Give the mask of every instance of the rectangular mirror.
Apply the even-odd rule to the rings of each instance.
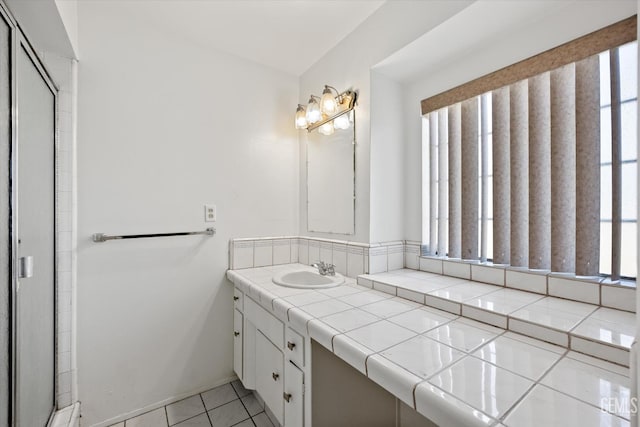
[[[355,112],[351,111],[352,122],[349,129],[343,130],[336,129],[332,135],[324,135],[315,130],[307,134],[307,231],[349,235],[355,234],[355,127],[354,122]]]

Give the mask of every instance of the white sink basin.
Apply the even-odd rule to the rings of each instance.
[[[344,277],[337,273],[333,276],[323,276],[314,271],[300,270],[301,271],[286,272],[280,273],[274,276],[272,280],[275,284],[282,286],[294,288],[312,289],[323,288],[329,288],[338,286],[344,282]]]

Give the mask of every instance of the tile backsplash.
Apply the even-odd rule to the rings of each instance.
[[[294,236],[284,236],[280,237],[231,239],[229,251],[230,269],[241,269],[299,262],[303,264],[311,264],[318,261],[322,261],[334,264],[337,272],[346,276],[355,278],[360,274],[384,272],[403,268],[405,264],[406,244],[402,241],[387,242],[371,244],[336,240],[309,238]],[[417,265],[417,256],[419,252],[419,245],[410,247],[414,256],[413,265]]]
[[[250,238],[231,239],[229,247],[229,268],[240,269],[291,263],[311,264],[320,261],[334,264],[337,272],[348,277],[356,278],[363,274],[376,274],[405,268],[423,271],[495,285],[633,312],[636,311],[635,286],[628,284],[615,284],[599,278],[572,277],[568,275],[516,268],[499,265],[475,263],[454,259],[420,256],[421,242],[413,241],[397,241],[373,243],[364,243],[295,236],[284,236],[280,237]]]

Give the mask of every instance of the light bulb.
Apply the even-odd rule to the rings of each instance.
[[[326,85],[321,98],[320,104],[322,112],[328,116],[334,115],[338,111],[338,106],[336,100],[333,95],[330,88]]]
[[[306,114],[303,106],[299,104],[296,111],[295,120],[295,125],[296,129],[303,129],[307,128],[308,124],[307,123]]]
[[[333,121],[331,121],[326,123],[319,127],[318,131],[322,134],[328,136],[333,134],[334,132],[334,126]]]
[[[307,106],[306,115],[306,121],[311,124],[318,122],[321,118],[321,112],[320,108],[318,104],[313,97],[311,97]]]
[[[350,122],[348,114],[344,114],[334,119],[334,127],[337,129],[348,129],[350,126]]]

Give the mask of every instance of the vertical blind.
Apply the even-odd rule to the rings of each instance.
[[[636,39],[636,17],[628,19],[490,75],[423,101],[422,106],[429,128],[429,238],[427,250],[429,255],[470,260],[487,261],[488,243],[492,243],[492,259],[494,263],[588,276],[599,275],[600,258],[601,82],[600,52],[607,50],[610,64],[612,181],[611,272],[612,280],[620,277],[622,198],[620,68],[618,56],[619,45]]]

